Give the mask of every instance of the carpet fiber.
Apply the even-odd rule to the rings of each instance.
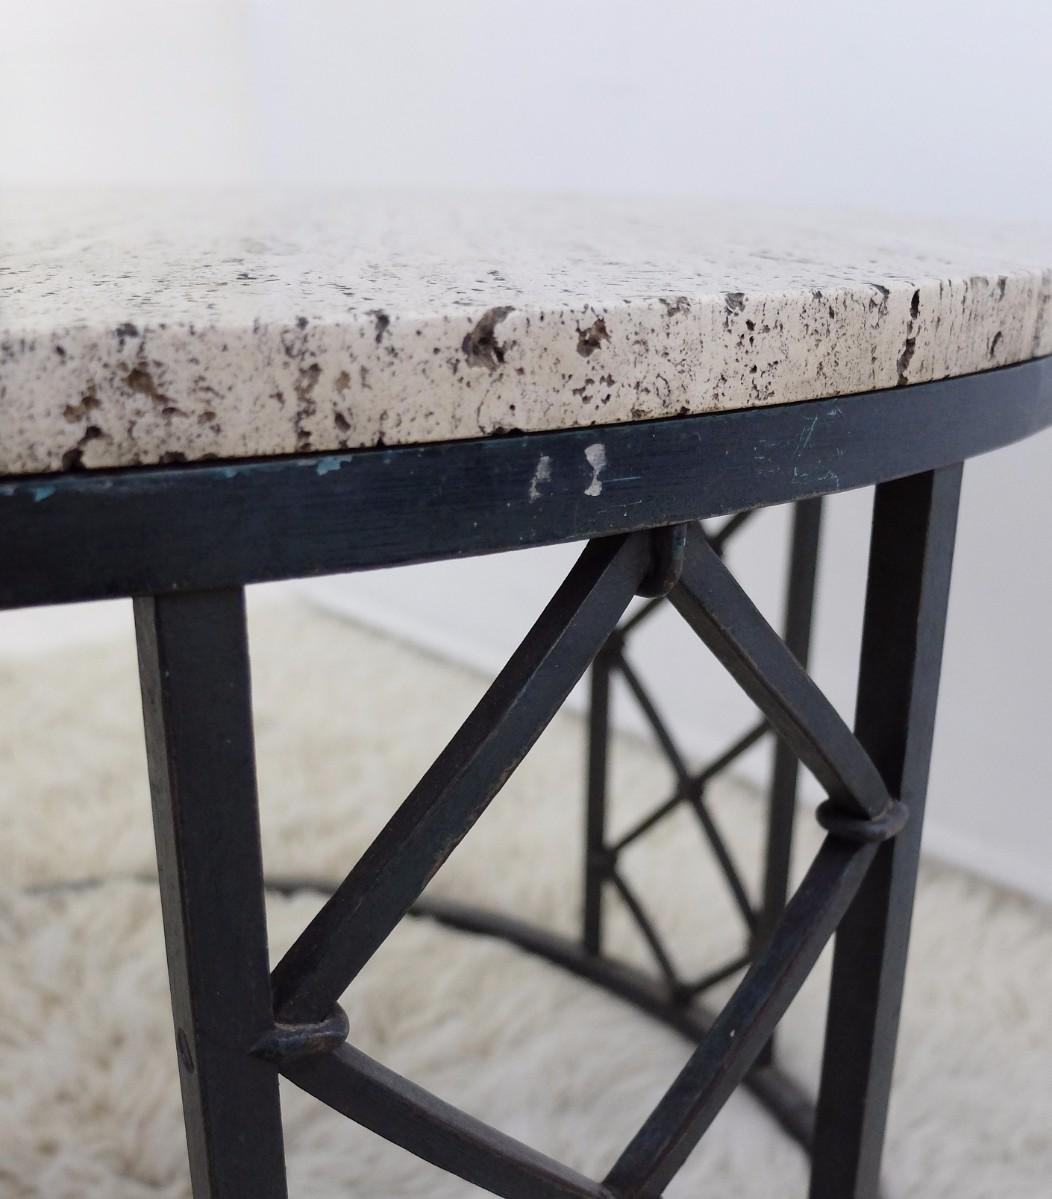
[[[0,1195],[5,1199],[179,1199],[189,1195],[158,905],[153,887],[132,876],[152,869],[152,844],[131,636],[122,642],[0,667],[0,836],[5,864],[0,891]],[[405,920],[344,998],[356,1044],[452,1102],[593,1176],[603,1173],[685,1060],[688,1046],[615,1001],[501,944]],[[1049,1194],[1052,1163],[1052,914],[955,871],[925,868],[918,906],[887,1159],[890,1199],[1038,1199]],[[340,878],[480,695],[485,681],[388,639],[298,607],[254,612],[252,626],[264,850],[269,873]],[[560,716],[433,883],[434,893],[481,901],[571,931],[579,903],[581,723]],[[363,1132],[289,1086],[283,1089],[291,1195],[297,1199],[443,1199],[481,1193]],[[677,812],[631,858],[627,870],[658,916],[685,971],[700,970],[733,953],[741,935],[730,902],[687,813]],[[805,1194],[805,1162],[749,1097],[735,1095],[667,1194],[769,1199]],[[671,779],[649,747],[626,740],[615,749],[616,826],[664,796]],[[783,1061],[813,1087],[823,1019],[826,959],[782,1024]],[[712,793],[713,812],[740,859],[755,866],[761,841],[760,804],[752,792],[728,782]],[[269,901],[272,954],[280,954],[309,919],[320,899],[301,893]],[[624,913],[614,909],[610,937],[624,957],[646,963],[646,951]],[[26,888],[49,881],[103,876],[111,881],[86,890],[41,894]],[[806,818],[797,861],[802,869],[818,841]]]

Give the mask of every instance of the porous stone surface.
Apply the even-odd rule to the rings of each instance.
[[[914,221],[716,206],[689,200],[383,194],[192,195],[11,193],[0,197],[0,475],[323,451],[594,425],[790,402],[874,390],[980,371],[1052,353],[1052,236],[948,229]]]

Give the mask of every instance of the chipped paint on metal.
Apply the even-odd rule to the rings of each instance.
[[[551,481],[552,475],[552,461],[549,455],[540,455],[530,482],[528,495],[531,504],[542,497],[541,484]]]
[[[607,464],[605,445],[599,441],[586,447],[584,453],[587,461],[592,470],[592,478],[584,493],[589,496],[596,497],[602,494],[603,488],[603,483],[599,476]]]

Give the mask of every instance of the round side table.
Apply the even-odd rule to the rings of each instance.
[[[133,596],[177,1055],[195,1199],[282,1199],[286,1195],[278,1075],[418,1156],[506,1199],[659,1197],[735,1088],[744,1084],[812,1155],[811,1199],[876,1196],[921,833],[963,461],[1052,425],[1052,254],[998,238],[670,202],[322,196],[261,202],[233,196],[71,200],[38,194],[0,200],[0,607]],[[245,585],[571,541],[586,541],[577,563],[474,711],[272,972],[268,962],[264,888],[261,864],[244,595]],[[440,1100],[346,1042],[354,978],[407,914],[508,941],[594,982],[695,1043],[683,1069],[602,1180],[587,1179]],[[592,670],[581,935],[570,941],[515,919],[421,895],[587,670]],[[620,854],[679,804],[693,809],[742,916],[741,954],[693,980],[678,976],[656,925],[619,867]],[[689,767],[623,651],[632,630],[668,602],[759,709],[758,723],[702,772]],[[823,497],[861,487],[875,488],[856,719],[850,728],[806,672]],[[615,674],[633,691],[674,769],[676,791],[617,840],[606,830],[608,698]],[[767,733],[778,736],[761,895],[752,895],[705,807],[705,783]],[[795,504],[784,635],[773,630],[723,563],[723,546],[756,508]],[[821,1085],[814,1101],[780,1069],[774,1030],[825,945],[836,936]],[[828,794],[816,813],[826,838],[794,894],[786,894],[799,763]],[[616,892],[654,953],[649,974],[604,952],[604,899]],[[741,979],[721,1011],[706,1005],[706,992],[732,976]]]

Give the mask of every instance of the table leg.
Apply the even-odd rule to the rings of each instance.
[[[857,735],[882,774],[889,791],[908,805],[910,817],[902,833],[880,846],[877,857],[837,933],[813,1155],[811,1199],[872,1199],[877,1193],[917,871],[961,479],[960,464],[879,485],[876,492],[856,719]]]
[[[273,1024],[267,947],[253,743],[249,663],[242,589],[140,598],[135,601],[135,617],[161,895],[183,1105],[194,1199],[285,1199],[286,1189],[277,1071],[249,1053],[252,1046]]]

